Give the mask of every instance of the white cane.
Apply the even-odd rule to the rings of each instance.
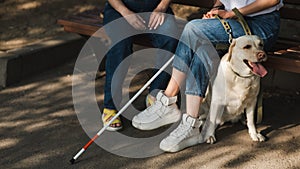
[[[130,99],[121,109],[104,127],[100,130],[98,132],[81,150],[70,160],[71,165],[72,164],[74,164],[76,159],[78,159],[80,155],[82,155],[93,142],[103,133],[110,124],[126,110],[135,100],[156,78],[156,77],[160,75],[173,60],[174,59],[174,55],[164,64],[144,86]]]

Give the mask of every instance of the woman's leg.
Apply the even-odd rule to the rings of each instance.
[[[129,37],[120,41],[121,34],[118,27],[117,28],[110,23],[122,17],[120,14],[107,3],[105,7],[104,14],[104,22],[107,35],[110,37],[112,44],[111,48],[106,55],[106,64],[105,68],[106,74],[104,92],[104,108],[102,114],[102,120],[104,125],[108,123],[113,116],[117,113],[117,109],[122,99],[122,84],[128,69],[129,63],[125,62],[121,62],[132,53],[132,39],[133,38]],[[121,129],[122,125],[120,117],[113,121],[111,125],[106,130],[115,131]],[[124,20],[118,20],[119,24],[123,26],[124,32],[130,32],[134,31],[132,27]],[[120,63],[122,63],[121,69],[124,71],[119,71],[119,73],[115,74],[116,70]],[[112,83],[114,77],[119,82]]]
[[[209,81],[211,76],[213,76],[218,66],[219,57],[214,47],[203,33],[198,28],[199,25],[194,25],[194,23],[189,23],[185,28],[178,46],[176,53],[178,57],[175,58],[173,64],[174,68],[181,72],[185,74],[186,80],[186,114],[182,114],[182,121],[174,131],[170,133],[170,135],[161,141],[160,146],[161,149],[168,152],[176,152],[181,150],[187,147],[195,145],[199,143],[199,139],[200,133],[199,129],[202,123],[198,118],[199,114],[199,109],[203,98],[204,98]]]
[[[199,129],[202,123],[198,118],[199,114],[199,110],[202,100],[205,95],[207,86],[209,81],[209,77],[205,67],[206,67],[196,53],[194,53],[189,68],[186,73],[181,72],[182,74],[186,74],[186,114],[182,114],[182,121],[174,131],[170,133],[170,135],[161,141],[160,145],[160,149],[169,152],[176,152],[181,150],[187,147],[195,145],[199,143],[199,139],[200,133]],[[179,64],[176,62],[174,62],[174,66],[177,67],[183,64]]]
[[[172,72],[172,76],[166,89],[164,93],[167,97],[172,97],[176,96],[179,92],[181,84],[184,82],[185,78],[185,73],[182,72],[176,69],[173,69]]]
[[[256,35],[263,39],[264,43],[264,50],[269,51],[275,43],[278,36],[280,25],[280,16],[279,11],[275,11],[268,14],[261,15],[253,17],[245,17],[246,20],[252,32],[252,34]]]
[[[118,42],[119,40],[118,28],[113,27],[113,25],[109,24],[111,22],[122,17],[120,14],[107,3],[105,7],[104,14],[104,24],[106,25],[105,30],[111,40],[113,45],[106,55],[106,65],[105,67],[106,75],[104,93],[105,93],[104,98],[104,108],[107,108],[111,110],[117,110],[117,106],[121,101],[122,87],[121,87],[129,65],[127,64],[122,64],[122,69],[125,71],[118,71],[122,73],[115,75],[114,74],[120,63],[128,56],[132,53],[132,45],[133,45],[131,36]],[[122,24],[126,32],[131,32],[133,28],[124,20],[119,20]],[[112,85],[113,76],[119,76],[116,78],[119,82],[114,83],[115,86]]]
[[[167,62],[175,52],[180,34],[175,18],[172,14],[172,10],[168,8],[165,20],[165,22],[155,30],[152,30],[153,33],[147,35],[151,40],[153,46],[158,49],[155,56],[155,66],[156,70],[153,72],[156,73],[163,65],[163,64]],[[152,96],[153,101],[157,100],[155,98],[157,94],[160,90],[166,90],[166,88],[170,79],[170,75],[166,72],[171,72],[171,66],[168,66],[151,84],[149,89],[149,93],[151,93],[147,96]]]
[[[178,71],[180,70],[174,69],[173,68],[172,75],[172,76],[168,85],[164,93],[167,97],[172,97],[176,96],[179,92],[181,84],[185,81],[185,77],[186,77],[185,73]],[[199,109],[203,98],[199,96],[191,95],[187,94],[186,97],[186,111],[189,116],[196,118],[198,118],[199,114]]]
[[[193,95],[186,95],[186,113],[190,116],[194,118],[198,118],[199,116],[199,111],[203,98],[199,96]]]
[[[175,58],[173,64],[174,67],[171,80],[168,85],[166,91],[158,93],[156,102],[150,107],[140,113],[133,118],[132,123],[136,128],[143,130],[149,130],[157,128],[168,124],[173,123],[179,120],[181,115],[175,103],[177,100],[177,96],[176,96],[179,91],[179,86],[182,84],[186,77],[187,79],[186,94],[194,95],[198,95],[204,97],[207,85],[209,80],[207,71],[205,70],[207,69],[211,70],[214,65],[215,67],[214,61],[211,57],[219,58],[217,53],[207,38],[200,36],[201,32],[195,31],[195,27],[188,24],[185,29],[181,37],[181,40],[178,45],[176,51]],[[202,47],[197,47],[200,43]],[[195,54],[199,52],[199,55]],[[190,113],[195,115],[194,113]],[[200,76],[201,78],[197,77]]]

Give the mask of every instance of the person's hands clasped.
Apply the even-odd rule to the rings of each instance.
[[[130,11],[130,12],[127,13],[125,17],[124,15],[124,17],[129,24],[137,30],[146,30],[147,28],[145,23],[146,23],[144,19],[142,17],[135,13]]]
[[[214,9],[210,11],[205,14],[204,14],[202,19],[208,19],[213,18],[217,15],[222,18],[225,19],[233,18],[235,17],[235,13],[232,11],[221,10],[217,9]]]
[[[149,20],[148,26],[149,30],[156,29],[164,23],[166,15],[165,15],[164,11],[157,8],[151,13]]]

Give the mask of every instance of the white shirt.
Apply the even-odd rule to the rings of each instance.
[[[236,8],[238,9],[248,5],[256,1],[257,0],[220,0],[223,5],[225,6],[225,10],[233,10],[231,9]],[[254,16],[268,13],[272,12],[276,10],[279,10],[283,5],[283,0],[281,0],[280,3],[274,6],[264,10],[260,11],[259,12],[248,15],[246,16]]]

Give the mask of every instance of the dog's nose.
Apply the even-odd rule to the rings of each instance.
[[[258,60],[261,60],[265,58],[266,56],[265,52],[258,52],[257,55]]]

